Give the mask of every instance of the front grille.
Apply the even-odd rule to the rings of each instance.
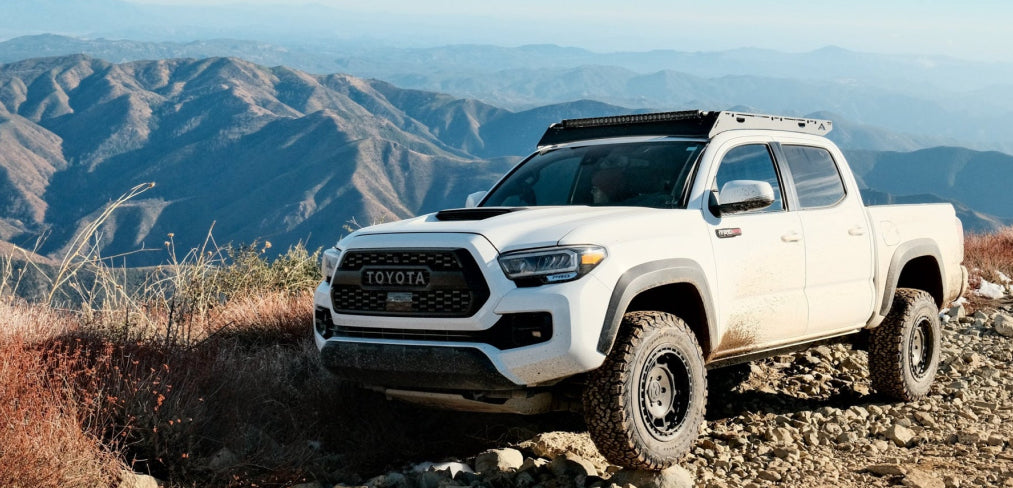
[[[434,317],[468,317],[477,312],[489,297],[489,289],[475,260],[466,249],[385,249],[381,250],[352,250],[344,254],[331,282],[331,297],[334,311],[344,314]],[[415,272],[411,276],[424,276],[428,283],[399,283],[368,281],[363,277],[382,275],[405,270]]]
[[[456,251],[418,251],[396,250],[386,250],[384,251],[350,251],[343,256],[339,269],[353,271],[359,270],[366,266],[387,266],[391,265],[408,266],[425,266],[435,271],[449,271],[463,269]]]
[[[472,294],[467,290],[434,290],[429,292],[423,291],[412,291],[411,314],[440,316],[445,315],[451,315],[470,316],[464,313],[472,310]],[[387,291],[364,290],[354,286],[337,286],[332,289],[335,310],[341,313],[387,314]]]

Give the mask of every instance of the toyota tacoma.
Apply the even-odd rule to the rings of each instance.
[[[315,339],[324,365],[338,377],[385,393],[389,397],[453,409],[533,413],[568,407],[582,411],[594,443],[610,462],[632,468],[661,469],[676,463],[691,447],[704,419],[708,370],[829,342],[857,339],[868,346],[872,386],[883,395],[908,402],[928,394],[940,360],[939,311],[966,288],[961,225],[949,203],[866,207],[843,154],[826,136],[831,121],[729,112],[684,111],[561,121],[548,127],[534,152],[502,177],[489,191],[470,195],[466,207],[364,228],[347,235],[322,255],[323,280],[315,290]]]

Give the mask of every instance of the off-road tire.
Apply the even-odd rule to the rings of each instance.
[[[937,306],[931,295],[921,290],[901,288],[897,290],[891,310],[883,322],[871,331],[869,339],[869,365],[872,387],[881,394],[902,401],[915,401],[927,395],[939,365],[941,342],[941,332]]]
[[[591,438],[604,457],[614,464],[633,469],[662,470],[675,464],[688,452],[698,435],[704,416],[707,395],[706,372],[701,349],[695,336],[683,320],[669,313],[649,311],[628,313],[624,315],[616,343],[601,367],[589,374],[583,398],[584,415]]]

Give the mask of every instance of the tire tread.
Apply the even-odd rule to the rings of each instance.
[[[690,341],[702,365],[702,351],[694,334],[684,321],[673,315],[661,312],[629,312],[624,317],[619,336],[612,350],[601,367],[590,374],[583,398],[585,416],[590,435],[601,454],[612,463],[631,469],[662,470],[674,464],[689,451],[698,434],[702,422],[707,393],[705,373],[703,378],[701,401],[697,408],[691,408],[685,421],[686,428],[692,429],[691,435],[680,435],[670,450],[676,455],[664,457],[653,454],[636,440],[634,410],[624,406],[625,391],[626,385],[630,385],[630,374],[636,374],[627,367],[634,361],[638,346],[653,329],[673,328]]]
[[[906,375],[904,360],[904,339],[919,308],[926,302],[935,308],[935,302],[931,295],[922,290],[901,288],[896,291],[891,310],[882,323],[871,331],[869,342],[869,363],[870,377],[873,388],[880,393],[894,399],[908,402],[917,400],[925,396],[928,391],[916,391]],[[936,349],[935,360],[938,364],[939,353]],[[937,322],[937,339],[939,331]],[[929,383],[933,380],[930,376]]]

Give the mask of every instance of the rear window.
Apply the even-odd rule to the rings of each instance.
[[[791,176],[795,186],[801,208],[815,208],[832,206],[843,200],[846,194],[842,178],[832,155],[825,149],[816,147],[784,145],[782,147]]]

